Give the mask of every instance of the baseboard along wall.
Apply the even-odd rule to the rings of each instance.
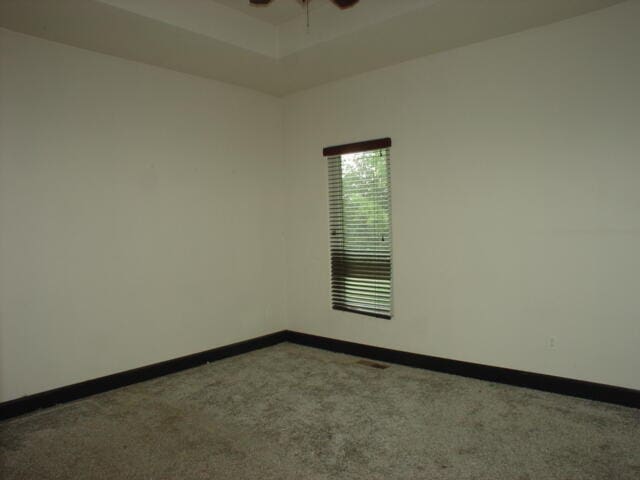
[[[636,408],[640,408],[640,390],[631,389],[567,378],[473,363],[378,347],[291,331],[284,330],[267,335],[158,363],[74,384],[0,403],[0,420],[6,419],[38,410],[184,370],[208,363],[281,343],[287,342],[380,361],[522,387]]]

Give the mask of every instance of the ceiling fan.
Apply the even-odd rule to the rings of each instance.
[[[331,0],[335,5],[341,9],[345,9],[349,8],[353,6],[359,2],[359,0]],[[250,4],[255,5],[268,5],[273,0],[249,0]],[[312,0],[297,0],[303,4],[307,4]]]

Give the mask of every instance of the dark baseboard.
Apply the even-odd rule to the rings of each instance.
[[[287,340],[293,343],[351,355],[363,357],[379,361],[398,364],[506,384],[615,404],[636,408],[640,408],[640,391],[614,386],[542,374],[485,365],[383,348],[296,332],[287,331]]]
[[[210,362],[234,356],[287,341],[293,343],[385,362],[398,364],[506,384],[632,407],[640,409],[640,391],[631,389],[529,372],[442,358],[372,346],[291,331],[280,331],[275,333],[190,355],[114,374],[0,403],[0,420],[9,418],[56,405],[191,368]]]
[[[277,344],[286,340],[289,332],[281,331],[275,333],[170,360],[70,385],[5,402],[0,404],[0,420],[20,415],[40,409],[49,407],[147,380],[198,366],[210,362],[230,357]]]

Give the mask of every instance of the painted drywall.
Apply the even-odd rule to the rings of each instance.
[[[0,29],[0,401],[200,351],[284,328],[399,349],[640,389],[640,378],[634,368],[640,361],[640,256],[638,250],[640,227],[640,93],[640,2],[635,1],[554,25],[436,55],[316,88],[281,100],[252,91],[41,40]],[[330,310],[326,164],[320,153],[323,146],[384,136],[393,137],[394,319],[387,321]]]
[[[282,121],[280,100],[252,91],[0,30],[0,402],[10,399],[243,340],[282,329],[284,314],[282,147]]]
[[[368,0],[349,10],[338,9],[329,1],[313,2],[311,31],[307,32],[303,15],[278,27],[242,13],[248,10],[259,18],[269,18],[287,3],[292,11],[304,12],[294,0],[279,0],[266,8],[252,7],[244,0],[227,0],[224,5],[207,0],[0,0],[0,27],[81,48],[251,88],[270,94],[283,95],[407,60],[550,23],[618,3],[623,0],[376,0]]]
[[[99,0],[100,2],[172,25],[250,50],[254,52],[274,58],[279,56],[279,40],[278,30],[275,26],[211,0],[181,0],[177,2],[173,0]]]
[[[326,85],[285,98],[285,152],[288,195],[286,232],[288,327],[303,332],[437,356],[640,389],[640,129],[640,2],[634,1],[544,27],[450,51]],[[394,277],[394,317],[390,321],[330,310],[327,169],[321,153],[324,146],[382,137],[392,137],[392,190]]]

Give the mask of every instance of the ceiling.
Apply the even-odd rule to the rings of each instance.
[[[271,4],[267,6],[259,6],[251,5],[248,0],[210,0],[234,9],[245,14],[274,25],[279,25],[305,14],[305,9],[299,0],[272,0]],[[311,11],[321,6],[326,6],[330,3],[329,0],[312,0],[309,5]]]
[[[294,14],[300,7],[295,0],[274,0],[269,7],[250,7],[246,0],[0,0],[0,27],[102,53],[238,85],[280,96],[349,76],[438,52],[560,21],[619,3],[624,0],[363,0],[353,8],[342,11],[330,5],[328,0],[316,0],[309,31],[304,16]]]

